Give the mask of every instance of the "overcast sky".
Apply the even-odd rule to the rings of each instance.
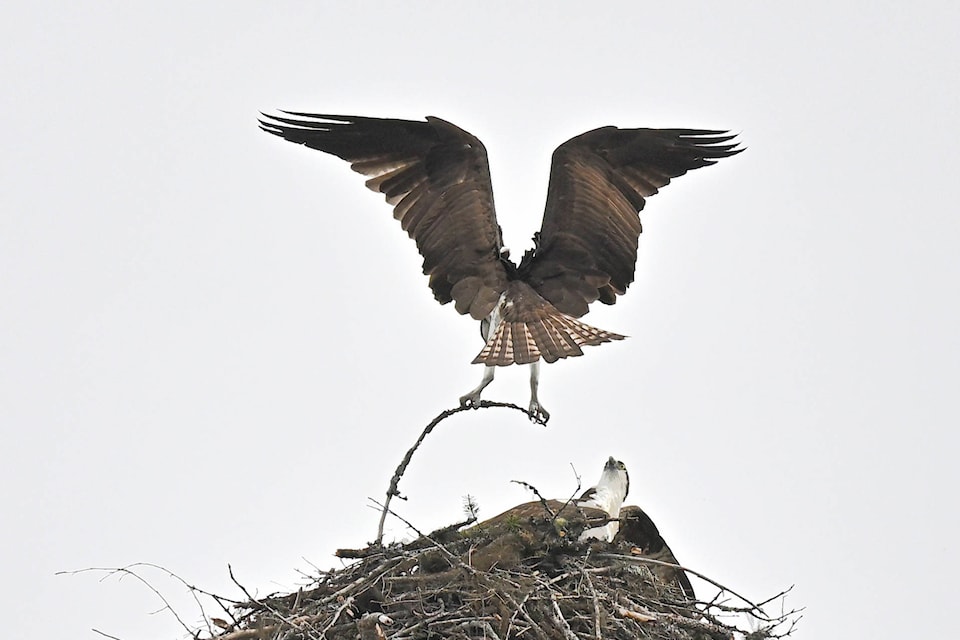
[[[443,423],[422,447],[401,484],[400,513],[425,530],[460,520],[463,495],[475,495],[485,518],[530,498],[514,479],[532,482],[547,496],[566,497],[577,487],[571,465],[591,485],[609,454],[625,461],[632,475],[631,497],[652,516],[681,562],[758,600],[796,584],[787,605],[807,608],[798,639],[933,637],[950,625],[958,570],[958,283],[960,9],[955,2],[808,3],[608,3],[587,10],[579,3],[107,3],[31,2],[0,8],[0,108],[5,130],[0,166],[0,427],[2,434],[0,560],[7,636],[95,638],[92,627],[121,638],[181,638],[184,632],[143,584],[88,575],[54,577],[57,571],[152,561],[202,588],[239,598],[226,569],[257,594],[297,588],[301,571],[338,566],[333,550],[372,541],[378,518],[366,498],[382,498],[395,466],[427,422],[477,383],[483,368],[469,364],[482,345],[476,323],[434,303],[415,250],[383,202],[341,161],[267,135],[256,128],[258,110],[284,109],[408,118],[438,115],[476,134],[488,148],[500,222],[515,257],[528,247],[542,215],[551,150],[572,136],[598,126],[727,128],[739,133],[747,152],[674,181],[645,208],[636,282],[616,306],[593,309],[587,322],[632,337],[542,369],[541,399],[553,417],[545,430],[504,409],[462,414]],[[526,404],[526,369],[502,370],[484,397]],[[191,625],[201,617],[180,586],[156,572],[146,574]]]

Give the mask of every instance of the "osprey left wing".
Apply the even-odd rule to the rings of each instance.
[[[499,255],[502,243],[496,219],[486,149],[476,137],[446,121],[433,117],[418,121],[290,112],[282,116],[265,116],[259,121],[262,130],[293,142],[334,155],[351,163],[352,170],[369,177],[366,184],[370,189],[383,193],[394,209],[394,216],[415,242],[423,259],[423,270],[436,299],[442,304],[453,301],[458,312],[480,320],[488,316],[506,288],[507,276]]]

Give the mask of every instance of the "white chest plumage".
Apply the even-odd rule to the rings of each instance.
[[[624,464],[610,457],[605,466],[600,480],[596,486],[586,491],[578,502],[578,506],[597,508],[606,512],[610,518],[618,518],[623,504],[629,490],[629,478]],[[580,540],[593,539],[612,541],[619,530],[619,522],[613,521],[601,526],[588,529],[580,535]]]

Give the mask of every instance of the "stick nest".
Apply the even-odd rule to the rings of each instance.
[[[545,507],[543,516],[522,519],[503,518],[464,529],[465,524],[450,526],[409,543],[338,551],[340,557],[356,559],[345,568],[323,573],[311,584],[294,593],[254,599],[232,606],[230,622],[219,620],[212,636],[218,640],[424,640],[445,638],[499,640],[586,640],[642,638],[687,640],[747,638],[751,640],[781,637],[792,631],[796,611],[770,618],[752,602],[738,608],[729,604],[731,591],[710,602],[697,601],[686,595],[678,580],[670,578],[678,569],[647,561],[639,550],[623,544],[578,542],[578,528]],[[740,618],[747,612],[759,623],[741,631],[723,619]],[[783,634],[775,631],[784,623],[790,626]]]

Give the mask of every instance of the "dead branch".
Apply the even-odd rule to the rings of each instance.
[[[719,619],[720,604],[702,610],[686,600],[678,602],[652,572],[635,569],[635,558],[628,555],[591,553],[591,547],[572,540],[549,543],[565,545],[563,553],[552,555],[549,566],[482,570],[465,561],[471,550],[486,543],[483,536],[498,535],[491,529],[444,541],[425,534],[411,522],[389,509],[388,512],[422,537],[409,544],[386,547],[339,572],[326,574],[313,590],[300,590],[287,596],[263,598],[245,606],[257,612],[257,617],[214,636],[214,640],[357,640],[425,640],[430,637],[452,637],[461,640],[518,640],[523,637],[533,640],[630,640],[641,636],[655,640],[732,639],[736,633],[758,640],[783,637],[791,632],[797,620],[789,616],[769,616],[761,629],[740,629]],[[377,592],[375,609],[362,596],[372,589]],[[545,550],[535,547],[524,552],[535,561]],[[775,632],[775,626],[786,623],[786,633]],[[553,527],[543,519],[544,531]]]
[[[623,607],[617,607],[617,613],[623,617],[629,618],[642,623],[651,622],[657,620],[656,616],[650,614],[630,610]]]
[[[424,640],[443,636],[460,640],[632,640],[640,636],[652,640],[731,640],[735,637],[766,640],[789,637],[800,618],[798,610],[785,611],[784,600],[790,589],[757,603],[692,569],[630,554],[630,545],[579,542],[576,535],[558,535],[552,519],[538,515],[519,527],[484,526],[460,531],[470,521],[449,526],[427,534],[384,504],[372,500],[376,508],[399,519],[420,537],[412,542],[361,550],[356,561],[335,570],[318,571],[311,584],[288,594],[255,595],[239,582],[228,564],[228,575],[247,600],[230,600],[199,589],[159,566],[142,563],[119,569],[86,569],[114,575],[132,575],[146,584],[139,567],[157,568],[189,589],[199,606],[201,596],[210,597],[227,611],[230,621],[205,616],[199,631],[189,629],[156,588],[150,588],[195,640]],[[660,565],[695,575],[720,590],[720,595],[706,602],[677,596],[677,586],[644,565]],[[776,600],[782,606],[779,615],[766,613],[761,607],[773,607]],[[477,554],[486,554],[486,562],[472,563]],[[95,632],[110,640],[119,640],[99,631]]]
[[[55,572],[55,575],[74,575],[91,572],[107,573],[101,581],[113,576],[131,576],[149,589],[163,604],[162,610],[167,610],[192,637],[194,632],[182,619],[162,593],[147,580],[132,569],[142,566],[156,568],[160,567],[146,563],[135,563],[126,567],[110,568],[91,567],[79,570]],[[170,571],[160,568],[170,575],[175,577],[182,583],[186,585],[184,581]],[[192,592],[194,590],[187,585]],[[97,632],[106,636],[107,634]]]
[[[546,512],[550,516],[551,520],[555,520],[557,515],[549,506],[547,500],[540,493],[536,487],[526,482],[517,480],[512,480],[511,482],[521,485],[533,493],[538,499]]]
[[[563,513],[567,506],[571,505],[580,493],[582,485],[581,477],[577,472],[572,462],[570,465],[577,482],[576,487],[573,492],[564,503],[562,508],[558,512],[557,514],[552,517],[552,521],[556,521],[556,519],[560,513]]]
[[[582,574],[587,585],[593,606],[594,624],[594,637],[598,640],[602,640],[600,607],[598,597],[589,574],[584,566]]]
[[[431,543],[436,549],[440,551],[454,564],[459,563],[470,572],[476,571],[472,567],[462,562],[457,555],[452,553],[443,545],[431,537],[424,534],[416,527],[412,523],[393,511],[388,509],[387,505],[381,505],[374,500],[370,500],[379,506],[383,507],[384,510],[403,522],[409,528],[414,531],[417,535]]]
[[[555,593],[551,591],[549,594],[550,599],[555,622],[560,629],[565,640],[580,640],[574,633],[565,619],[557,601]]]
[[[615,559],[628,562],[634,562],[646,564],[653,564],[668,567],[675,568],[695,576],[732,595],[738,598],[750,606],[752,610],[763,611],[760,607],[731,589],[694,570],[675,564],[644,557],[629,556],[618,554],[599,554],[598,558]]]
[[[345,610],[352,606],[354,602],[354,597],[350,596],[344,600],[340,607],[338,607],[334,614],[321,631],[319,635],[323,636],[333,627]]]
[[[363,559],[380,553],[380,548],[371,546],[363,549],[355,549],[341,548],[336,550],[334,556],[345,559]]]
[[[531,420],[540,424],[546,424],[537,419],[536,415],[526,409],[511,403],[505,403],[482,400],[478,405],[468,406],[461,406],[443,411],[426,426],[415,443],[406,453],[391,479],[381,514],[375,541],[371,546],[382,546],[384,525],[390,503],[394,495],[403,499],[398,490],[398,484],[411,460],[413,455],[425,439],[441,421],[460,412],[470,410],[492,408],[507,408],[519,411],[528,416]]]

